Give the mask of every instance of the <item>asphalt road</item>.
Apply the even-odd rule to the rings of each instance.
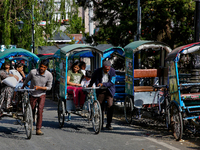
[[[0,149],[2,150],[6,149],[7,150],[59,150],[166,150],[170,149],[175,150],[200,149],[199,145],[196,143],[200,143],[198,139],[194,139],[197,141],[182,141],[178,142],[174,140],[173,136],[169,134],[163,134],[165,131],[164,127],[156,128],[149,128],[136,125],[128,125],[124,122],[120,113],[116,114],[113,120],[113,124],[114,130],[102,130],[99,134],[95,135],[92,127],[92,123],[88,123],[82,118],[80,116],[72,115],[72,120],[69,122],[65,122],[64,127],[61,129],[58,124],[57,115],[57,102],[52,101],[47,98],[45,105],[42,130],[45,134],[42,136],[37,136],[35,133],[35,128],[32,137],[30,140],[26,139],[25,131],[23,126],[19,125],[15,125],[16,121],[12,118],[2,118],[0,128]],[[116,108],[115,113],[120,112]]]

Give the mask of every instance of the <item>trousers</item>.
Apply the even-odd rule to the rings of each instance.
[[[43,109],[45,104],[46,94],[43,95],[39,97],[36,97],[30,96],[30,102],[32,109],[33,118],[34,122],[35,120],[36,104],[38,104],[37,109],[38,107],[37,117],[36,130],[37,130],[41,129],[42,125],[43,113]]]
[[[113,113],[113,97],[108,90],[108,89],[104,90],[99,90],[97,94],[97,98],[101,106],[102,114],[102,126],[104,122],[104,110],[105,102],[107,102],[107,124],[110,125],[112,121]]]

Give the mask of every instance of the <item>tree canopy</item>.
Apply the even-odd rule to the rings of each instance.
[[[182,1],[174,0],[140,0],[141,12],[141,39],[148,40],[161,41],[166,43],[173,48],[177,46],[189,43],[193,41],[194,27],[195,1],[191,0],[180,0]],[[105,40],[110,43],[117,46],[124,46],[133,41],[137,33],[137,1],[129,0],[92,0],[94,4],[94,16],[93,20],[97,23],[100,29],[98,33],[93,36],[96,42],[100,43]],[[89,8],[89,1],[87,1],[79,0],[81,5],[88,6]]]
[[[17,47],[21,47],[30,51],[32,43],[32,19],[34,19],[34,28],[35,32],[34,37],[35,43],[35,47],[40,46],[51,45],[54,43],[47,43],[47,39],[53,36],[54,31],[58,31],[61,24],[61,20],[55,19],[53,16],[56,11],[59,11],[62,16],[66,15],[66,9],[72,10],[76,9],[77,5],[73,1],[69,0],[61,0],[61,4],[59,10],[55,5],[54,0],[48,0],[42,1],[38,0],[2,0],[0,3],[0,44],[7,45],[17,45]],[[77,20],[77,16],[78,12],[71,13],[71,11],[69,15],[68,13],[70,23],[74,21],[72,20]],[[19,30],[16,24],[18,20],[24,21],[24,26],[22,30]],[[73,28],[78,24],[80,27],[82,22],[80,19],[70,26]],[[40,23],[41,21],[45,21],[46,25],[41,27]],[[32,7],[34,4],[34,18],[32,15]],[[70,33],[76,32],[74,30],[70,30]],[[61,19],[66,19],[65,17]]]

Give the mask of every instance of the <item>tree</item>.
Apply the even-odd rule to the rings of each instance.
[[[53,17],[55,10],[54,0],[48,0],[42,1],[32,0],[26,1],[28,0],[2,0],[4,1],[0,1],[0,43],[6,45],[11,45],[9,44],[17,45],[17,47],[21,47],[25,49],[30,50],[31,49],[32,39],[32,15],[31,16],[32,5],[34,5],[34,19],[35,41],[35,47],[40,46],[46,45],[50,45],[53,43],[47,43],[47,38],[52,37],[55,30],[59,30],[61,23]],[[21,20],[24,22],[24,26],[22,30],[19,30],[16,24],[17,20]],[[65,17],[65,2],[67,2],[67,0],[62,0],[60,10]],[[45,26],[41,26],[39,25],[41,21],[46,21],[46,25]]]
[[[179,1],[175,0],[141,0],[140,4],[142,12],[142,32],[141,39],[148,40],[162,41],[173,47],[184,44],[191,43],[193,38],[194,30],[194,18],[195,2],[192,0],[183,0]],[[107,40],[109,42],[114,45],[124,46],[133,41],[134,41],[134,37],[137,33],[137,1],[127,0],[103,0],[105,1],[97,0],[93,0],[94,6],[94,16],[93,20],[99,23],[100,30],[97,35],[94,36],[98,43],[103,40],[103,41]],[[84,4],[84,6],[89,6],[89,0]]]
[[[82,34],[83,33],[85,32],[85,28],[83,23],[82,22],[82,18],[78,16],[79,11],[78,10],[78,6],[75,2],[75,0],[73,0],[70,6],[70,10],[71,10],[68,15],[69,15],[69,25],[66,30],[68,32],[66,33],[75,34],[79,34],[81,30]]]

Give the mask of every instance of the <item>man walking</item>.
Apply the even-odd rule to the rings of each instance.
[[[105,120],[104,119],[104,104],[106,100],[107,102],[107,123],[106,128],[110,130],[114,129],[113,128],[111,125],[113,113],[113,99],[115,92],[115,82],[116,78],[115,71],[111,66],[111,65],[110,61],[104,61],[103,66],[102,68],[99,68],[93,73],[92,78],[89,85],[87,86],[91,87],[93,84],[94,83],[99,87],[107,87],[107,89],[101,89],[97,90],[97,98],[101,105],[102,113],[102,120]],[[102,129],[103,127],[103,121],[102,122]]]
[[[39,69],[35,69],[31,70],[29,74],[25,80],[23,85],[22,87],[23,89],[30,80],[31,82],[30,89],[34,89],[36,90],[32,92],[30,96],[30,101],[33,113],[33,117],[34,119],[36,107],[36,103],[38,103],[37,121],[36,128],[36,135],[43,135],[44,133],[40,131],[42,124],[43,110],[45,102],[46,96],[46,91],[51,89],[52,85],[53,76],[52,75],[47,69],[48,67],[48,61],[46,60],[42,60],[40,64]]]

